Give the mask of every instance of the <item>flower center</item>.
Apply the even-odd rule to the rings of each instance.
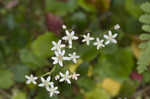
[[[59,60],[62,60],[63,58],[60,54],[58,57]]]
[[[72,40],[72,35],[69,35],[68,39],[71,40]]]
[[[110,35],[108,39],[111,40],[114,38],[111,36]]]

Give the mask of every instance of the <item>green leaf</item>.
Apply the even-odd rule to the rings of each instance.
[[[147,71],[147,66],[149,65],[150,61],[149,57],[150,53],[149,49],[150,51],[150,41],[149,43],[148,41],[147,46],[146,48],[142,49],[141,54],[138,61],[138,65],[137,69],[139,73],[143,73],[146,69]]]
[[[141,6],[142,10],[147,13],[150,13],[150,9],[149,11],[150,7],[150,3],[146,2],[147,3],[143,3]]]
[[[144,31],[149,32],[150,32],[150,25],[143,25],[142,28]]]
[[[46,59],[35,56],[30,50],[26,49],[22,49],[20,52],[20,58],[22,62],[23,63],[30,67],[30,68],[35,69],[43,66],[48,65],[48,61]]]
[[[140,37],[141,40],[150,40],[150,34],[141,34]]]
[[[140,49],[145,49],[147,46],[147,42],[143,43],[142,42],[139,46]]]
[[[12,72],[11,72],[7,70],[0,70],[0,76],[1,74],[0,83],[0,88],[5,89],[7,89],[11,87],[14,83],[13,79],[13,75]]]
[[[116,79],[120,81],[128,79],[129,76],[133,68],[134,64],[133,56],[132,55],[132,51],[128,48],[123,48],[125,49],[119,48],[113,53],[107,54],[105,54],[101,55],[99,59],[99,64],[96,65],[94,71],[99,77],[99,78],[103,79],[101,78],[110,77]]]
[[[25,78],[25,76],[29,71],[29,70],[28,66],[22,64],[18,64],[18,65],[12,67],[12,71],[14,74],[14,80],[17,82],[24,82],[25,80],[24,76]]]
[[[78,0],[79,5],[87,11],[92,12],[97,12],[96,7],[90,3],[89,3],[85,0]]]
[[[150,72],[148,71],[149,72],[144,72],[143,75],[143,80],[145,83],[149,83],[150,81]]]
[[[85,91],[89,91],[93,89],[94,87],[95,89],[95,84],[97,83],[93,82],[95,81],[88,77],[83,76],[85,77],[80,78],[77,82],[77,83],[79,87],[84,89]],[[84,82],[84,83],[83,84],[83,82]]]
[[[142,12],[138,4],[135,4],[137,3],[133,0],[125,0],[126,2],[125,3],[125,7],[126,9],[129,13],[130,14],[133,16],[138,18],[142,13]]]
[[[144,15],[142,15],[139,20],[141,22],[146,24],[150,24],[150,15],[146,14]]]
[[[82,46],[78,49],[80,50],[79,54],[80,53],[82,59],[86,61],[90,61],[94,59],[94,57],[95,59],[98,54],[98,52],[96,48],[92,46]]]
[[[85,99],[111,99],[109,95],[106,93],[108,92],[106,92],[101,88],[95,88],[95,89],[89,92],[85,93]]]
[[[129,98],[135,93],[137,85],[132,81],[130,80],[126,80],[128,81],[123,82],[122,87],[120,91],[120,94],[122,98],[126,97]],[[130,89],[130,90],[129,91],[129,89]]]
[[[63,2],[55,0],[46,0],[46,10],[49,12],[51,12],[57,15],[62,16],[66,15],[66,14],[74,11],[77,7],[77,1],[75,0],[69,0],[66,2],[61,1]]]
[[[77,30],[83,31],[88,25],[87,18],[86,14],[80,11],[81,12],[77,12],[73,14],[69,20],[68,24],[70,21],[71,23],[71,25],[75,25],[78,27],[75,27],[79,29]]]
[[[25,93],[20,91],[16,91],[14,97],[13,95],[12,99],[27,99],[26,96],[26,94]]]
[[[52,47],[52,43],[50,42],[57,40],[57,37],[53,34],[55,33],[50,33],[52,32],[48,33],[50,32],[43,34],[38,37],[32,44],[31,46],[32,50],[33,53],[37,56],[41,58],[45,58],[45,59],[51,56],[52,54],[53,56],[53,52],[50,50]]]

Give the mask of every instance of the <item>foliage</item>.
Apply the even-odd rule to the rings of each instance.
[[[129,99],[135,95],[133,94],[143,91],[146,86],[150,84],[150,74],[148,68],[150,61],[149,54],[150,56],[150,35],[147,33],[140,34],[140,40],[135,38],[144,30],[145,32],[150,32],[150,5],[149,0],[0,0],[0,78],[0,99],[71,99],[115,99],[127,97]],[[81,59],[75,65],[70,62],[65,62],[62,71],[68,69],[72,72],[76,72],[80,74],[79,80],[72,82],[72,85],[58,84],[61,94],[50,98],[44,88],[38,88],[37,86],[25,84],[25,76],[32,73],[38,77],[52,70],[55,71],[50,76],[54,77],[55,74],[58,74],[59,70],[58,65],[54,68],[50,57],[53,56],[53,52],[50,50],[52,46],[51,41],[57,41],[62,38],[65,34],[61,27],[63,23],[69,27],[76,31],[76,35],[81,37],[88,32],[92,34],[90,36],[103,38],[103,35],[108,33],[106,32],[111,29],[113,33],[118,33],[118,45],[110,45],[100,50],[96,50],[96,47],[91,46],[93,42],[92,41],[90,46],[84,46],[80,40],[73,42],[74,48],[72,51],[76,51],[80,55]],[[139,73],[142,73],[142,82],[133,80],[130,76],[137,69]],[[130,46],[134,43],[137,46],[141,41],[140,50],[136,48],[137,52]],[[120,24],[122,30],[113,30],[115,24]],[[143,97],[141,96],[145,94],[144,98],[150,95],[146,92],[133,98]],[[140,54],[138,60],[134,53]],[[66,54],[70,53],[67,49]],[[141,23],[143,23],[141,30]]]
[[[140,39],[144,41],[143,42],[140,46],[141,50],[141,54],[139,59],[138,62],[138,66],[137,68],[139,73],[142,73],[147,70],[147,66],[148,66],[150,61],[149,57],[150,51],[149,52],[150,48],[150,35],[146,33],[142,34],[140,37]],[[148,10],[146,9],[150,8],[150,3],[146,2],[147,3],[142,4],[141,9],[142,7],[142,10],[146,13],[142,15],[139,20],[141,20],[139,21],[145,24],[143,25],[142,28],[145,32],[150,32],[150,24],[149,26],[150,22],[150,15]]]

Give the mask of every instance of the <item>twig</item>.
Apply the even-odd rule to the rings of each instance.
[[[10,95],[6,92],[4,90],[0,89],[0,93],[6,97],[7,99],[11,99],[11,95]]]
[[[49,75],[50,75],[55,71],[56,67],[56,65],[55,65],[50,72],[48,72],[41,76],[42,77]]]
[[[133,96],[133,97],[137,97],[138,96],[149,90],[150,90],[150,86],[149,86],[145,88],[136,92]]]

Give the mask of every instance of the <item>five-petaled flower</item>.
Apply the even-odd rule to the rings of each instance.
[[[116,32],[113,36],[111,31],[110,30],[108,33],[108,35],[104,35],[104,38],[108,40],[104,43],[107,45],[110,43],[115,43],[116,45],[117,41],[115,38],[116,38],[118,34]]]
[[[87,45],[90,45],[90,41],[95,39],[92,37],[90,37],[90,33],[86,34],[88,35],[83,35],[84,39],[83,38],[82,42],[86,42]]]
[[[80,77],[80,74],[76,74],[75,71],[72,75],[72,79],[74,80],[77,80],[78,78],[79,75]]]
[[[96,43],[95,41],[93,45],[97,46],[97,50],[98,50],[103,47],[105,47],[104,43],[103,45],[104,40],[100,40],[99,38],[96,38]]]
[[[63,51],[55,51],[55,55],[57,56],[51,58],[55,61],[52,63],[55,64],[59,63],[59,64],[62,68],[63,64],[63,60],[70,60],[70,58],[68,57],[63,56],[65,55],[65,50],[61,50]]]
[[[78,55],[77,57],[76,52],[73,52],[73,54],[69,54],[71,60],[75,63],[77,63],[77,58],[81,57],[79,56]]]
[[[68,41],[69,45],[69,48],[72,48],[72,40],[77,40],[79,38],[76,36],[74,36],[75,32],[73,30],[71,33],[67,30],[64,32],[66,32],[66,36],[65,36],[61,39]]]
[[[61,44],[62,41],[60,39],[57,44],[55,41],[52,41],[53,47],[52,46],[51,50],[56,51],[60,51],[62,47],[63,49],[65,46],[65,44]]]
[[[58,90],[58,87],[56,87],[53,85],[52,85],[47,89],[51,98],[53,96],[56,94],[56,95],[60,93]]]
[[[51,78],[52,77],[48,76],[47,79],[44,79],[42,76],[41,79],[42,83],[39,84],[39,87],[45,87],[46,89],[50,88],[48,87],[54,84],[53,82],[50,82]]]
[[[37,81],[38,77],[35,77],[31,74],[30,76],[25,75],[26,80],[27,79],[26,83],[28,84],[33,83],[33,84],[37,84],[36,79]]]
[[[69,75],[69,71],[67,70],[65,74],[64,74],[60,72],[61,79],[58,81],[63,82],[65,81],[69,84],[71,84],[70,77],[71,79],[71,75]]]

